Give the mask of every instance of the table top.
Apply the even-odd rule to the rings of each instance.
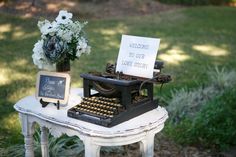
[[[39,101],[35,97],[34,95],[25,97],[17,102],[14,107],[18,112],[23,113],[34,116],[46,121],[76,130],[85,134],[88,134],[92,136],[111,137],[115,137],[131,135],[137,134],[145,131],[153,129],[164,124],[164,123],[168,117],[167,111],[163,107],[159,107],[127,121],[110,128],[105,127],[98,125],[75,119],[67,116],[67,110],[71,108],[81,102],[81,98],[83,95],[83,88],[73,88],[70,92],[69,100],[67,106],[62,107],[58,110],[53,104],[49,104],[47,107],[43,108]]]

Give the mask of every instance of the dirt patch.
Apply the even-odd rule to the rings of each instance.
[[[10,14],[19,15],[25,17],[35,17],[37,18],[41,17],[54,18],[58,14],[59,10],[63,9],[67,10],[71,12],[76,16],[83,18],[112,18],[126,16],[131,16],[144,15],[162,12],[163,11],[171,10],[181,7],[176,5],[168,5],[162,4],[157,1],[153,0],[144,0],[146,1],[138,0],[124,0],[120,1],[116,0],[105,0],[101,2],[90,2],[92,1],[87,2],[85,1],[79,2],[79,0],[16,0],[12,0],[7,3],[1,2],[0,5],[0,12]]]
[[[217,155],[212,155],[209,150],[201,150],[195,147],[186,146],[186,147],[181,146],[175,143],[171,140],[161,133],[158,133],[155,138],[154,155],[154,157],[214,157],[212,156],[217,157]],[[101,157],[140,157],[141,155],[139,149],[139,145],[140,144],[136,143],[126,146],[125,145],[122,149],[118,149],[113,152],[103,152],[101,153]],[[220,156],[223,157],[225,156]]]

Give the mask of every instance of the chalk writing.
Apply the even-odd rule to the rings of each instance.
[[[41,75],[40,77],[39,92],[39,96],[41,97],[45,97],[59,99],[64,99],[65,93],[65,84],[66,78],[53,76]]]

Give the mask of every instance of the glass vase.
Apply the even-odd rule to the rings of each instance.
[[[68,59],[64,59],[64,60],[57,63],[56,64],[56,71],[59,72],[69,72],[70,70],[70,60]]]

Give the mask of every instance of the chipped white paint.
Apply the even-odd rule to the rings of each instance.
[[[59,111],[53,104],[49,104],[46,108],[42,108],[38,100],[35,99],[35,96],[29,96],[22,99],[15,104],[14,107],[19,113],[20,119],[22,126],[22,132],[25,138],[25,157],[34,157],[33,146],[33,140],[32,136],[34,132],[34,124],[37,123],[40,125],[42,133],[41,137],[41,141],[42,157],[48,157],[48,130],[53,136],[58,137],[63,134],[67,134],[68,136],[72,136],[76,135],[84,142],[85,148],[85,157],[99,157],[100,147],[103,146],[112,146],[125,145],[137,142],[140,142],[140,147],[143,157],[152,157],[153,155],[154,136],[163,129],[164,123],[168,117],[168,113],[164,108],[160,107],[151,111],[145,113],[139,116],[120,124],[110,128],[108,128],[90,123],[68,117],[67,116],[67,110],[72,107],[79,103],[83,94],[83,89],[71,89],[68,105],[65,107],[61,107]]]

